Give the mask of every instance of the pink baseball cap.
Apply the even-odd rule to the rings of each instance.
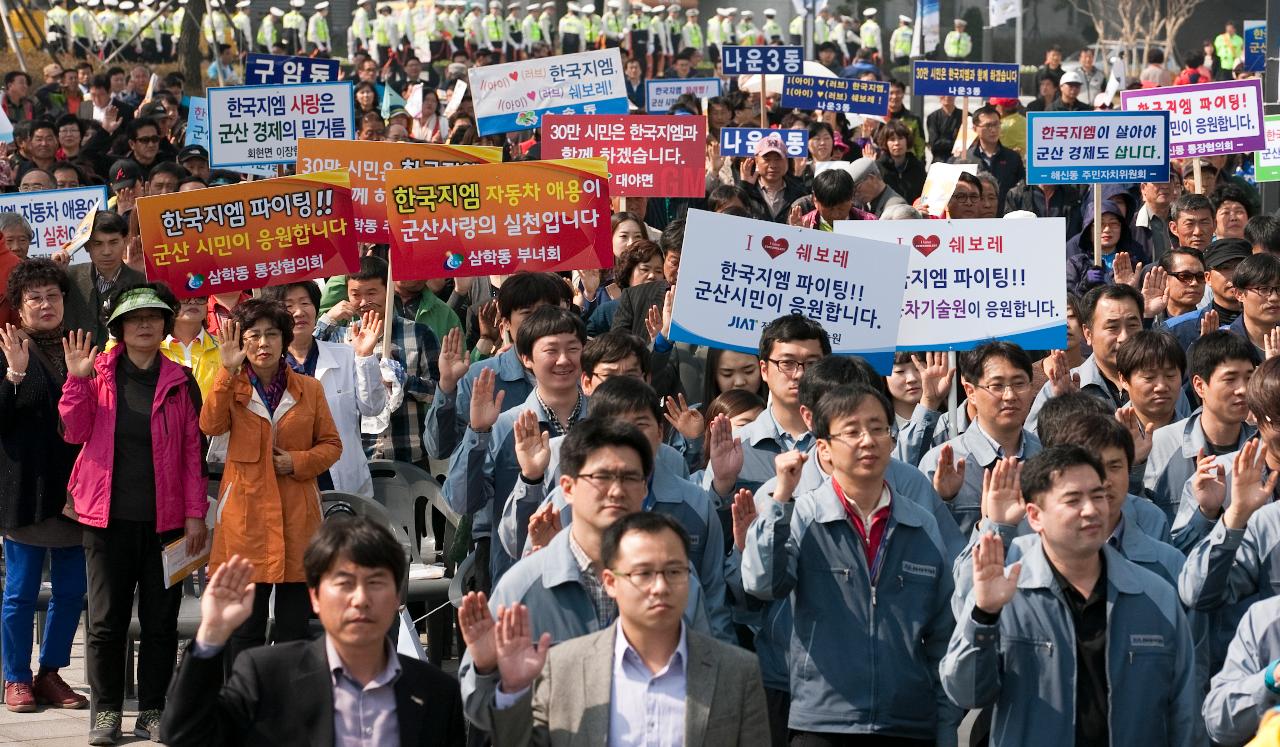
[[[756,156],[761,156],[771,152],[776,153],[786,159],[786,152],[785,145],[779,134],[771,133],[756,142],[754,151]]]

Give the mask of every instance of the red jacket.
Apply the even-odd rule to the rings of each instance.
[[[205,518],[207,505],[207,478],[204,473],[198,413],[187,387],[197,385],[181,366],[158,354],[161,365],[152,412],[152,458],[155,466],[156,527],[157,533],[182,528],[186,518]],[[72,472],[69,487],[80,522],[86,526],[104,528],[109,522],[117,406],[116,399],[116,364],[125,347],[120,345],[98,356],[93,378],[67,376],[59,406],[66,442],[84,444]]]

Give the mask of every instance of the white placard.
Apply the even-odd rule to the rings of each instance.
[[[96,209],[106,209],[108,196],[106,186],[88,186],[79,188],[11,193],[0,195],[0,212],[13,212],[21,214],[33,228],[34,236],[28,251],[28,257],[47,257],[71,241],[76,229],[86,214]]]

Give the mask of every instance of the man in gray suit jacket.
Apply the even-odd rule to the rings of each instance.
[[[655,742],[660,745],[768,745],[769,735],[763,687],[756,657],[747,652],[686,628],[682,621],[690,581],[689,538],[678,522],[663,514],[650,512],[625,515],[604,533],[601,549],[602,577],[606,592],[618,603],[618,623],[596,633],[568,641],[550,650],[551,636],[545,633],[535,646],[531,637],[528,609],[520,603],[500,610],[495,624],[481,597],[468,597],[460,614],[471,646],[489,647],[502,674],[492,718],[494,747],[534,745],[635,745]]]
[[[101,350],[108,339],[105,311],[108,301],[120,290],[146,281],[145,275],[131,268],[124,263],[128,233],[128,225],[124,218],[114,212],[100,211],[95,215],[90,237],[85,245],[91,262],[69,266],[67,270],[71,288],[64,301],[64,328],[69,331],[79,329],[91,333],[93,345]]]

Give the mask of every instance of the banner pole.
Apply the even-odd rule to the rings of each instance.
[[[969,113],[969,99],[967,95],[962,98],[962,121],[961,126],[962,148],[967,151],[969,143],[968,139]]]
[[[1196,194],[1203,194],[1201,163],[1199,157],[1193,157],[1194,183],[1194,189]]]
[[[384,309],[384,330],[381,348],[382,360],[390,360],[391,343],[393,322],[391,317],[394,313],[394,284],[392,270],[392,253],[389,248],[387,255],[387,262],[386,293]]]
[[[1102,195],[1100,183],[1092,184],[1093,218],[1092,233],[1094,262],[1094,266],[1101,266],[1102,262],[1101,257],[1102,252],[1101,241],[1101,201]]]
[[[955,380],[957,365],[957,354],[955,350],[947,350],[948,365],[952,372],[952,380],[948,395],[948,437],[954,439],[960,434],[958,412],[958,393]]]
[[[767,76],[761,73],[760,102],[760,126],[763,130],[768,128],[766,107],[767,91]]]

